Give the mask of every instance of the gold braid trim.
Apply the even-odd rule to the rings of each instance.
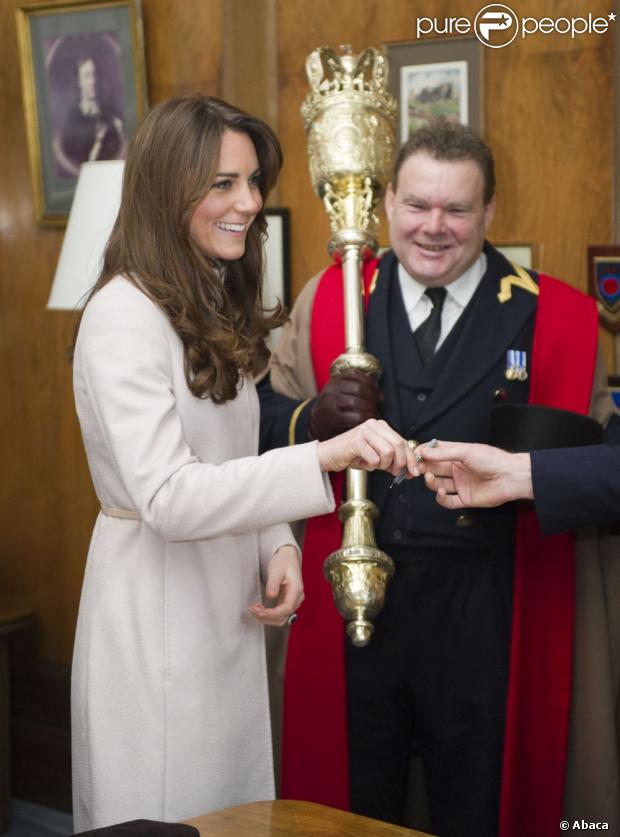
[[[496,295],[500,303],[504,303],[508,301],[512,298],[512,287],[513,285],[537,296],[539,295],[539,287],[525,269],[515,263],[512,263],[517,275],[510,275],[503,277],[500,281],[500,292]]]
[[[371,295],[374,291],[376,287],[379,273],[379,269],[377,268],[376,268],[371,279],[371,281],[369,287],[368,295]]]
[[[298,420],[299,416],[304,408],[309,402],[311,399],[309,398],[304,401],[298,405],[293,413],[289,424],[288,439],[288,445],[295,445],[295,432],[296,424]]]

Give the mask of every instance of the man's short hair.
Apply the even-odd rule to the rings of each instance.
[[[471,160],[479,166],[484,179],[484,191],[483,198],[486,206],[491,200],[495,192],[495,174],[493,153],[489,147],[474,130],[459,123],[442,119],[438,119],[416,130],[401,147],[396,160],[392,181],[393,188],[396,192],[400,169],[409,157],[418,152],[423,152],[438,160],[456,161]]]

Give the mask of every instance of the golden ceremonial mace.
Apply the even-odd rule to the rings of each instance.
[[[358,56],[352,55],[350,47],[340,47],[340,55],[327,47],[320,47],[307,57],[306,70],[311,89],[301,108],[308,140],[310,174],[314,190],[322,200],[329,217],[332,234],[328,247],[331,255],[340,254],[343,270],[346,351],[334,360],[330,372],[333,377],[351,370],[360,370],[379,379],[382,370],[377,359],[365,351],[362,270],[363,255],[376,253],[378,219],[374,211],[393,170],[396,102],[387,89],[387,62],[384,55],[374,48],[368,48]],[[327,558],[323,570],[331,586],[337,608],[347,623],[347,633],[354,646],[367,646],[374,629],[371,621],[383,607],[387,583],[395,571],[391,558],[377,548],[373,528],[378,509],[367,497],[367,474],[363,471],[348,468],[346,476],[347,498],[337,514],[344,525],[342,547]]]

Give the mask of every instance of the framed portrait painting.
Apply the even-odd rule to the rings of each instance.
[[[37,222],[43,226],[63,226],[66,222],[81,164],[88,161],[123,159],[128,141],[147,106],[142,23],[139,0],[88,0],[84,2],[23,6],[17,10],[17,26],[27,137]]]
[[[481,45],[477,38],[473,37],[386,44],[389,67],[389,88],[399,104],[399,118],[397,132],[397,145],[403,144],[415,130],[436,118],[444,118],[460,122],[481,132],[483,119],[482,104],[482,58]]]

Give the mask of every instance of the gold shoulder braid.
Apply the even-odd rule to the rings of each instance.
[[[377,268],[376,268],[373,274],[370,284],[368,294],[371,295],[374,291],[376,287],[379,273],[379,269]]]
[[[511,263],[515,271],[516,275],[507,275],[500,280],[500,292],[496,295],[500,303],[504,303],[508,301],[512,298],[512,287],[513,285],[537,296],[539,295],[539,287],[525,269],[515,263]]]
[[[289,424],[288,441],[288,445],[295,445],[295,432],[296,426],[299,416],[304,408],[309,402],[312,399],[306,399],[297,406],[293,413]]]

